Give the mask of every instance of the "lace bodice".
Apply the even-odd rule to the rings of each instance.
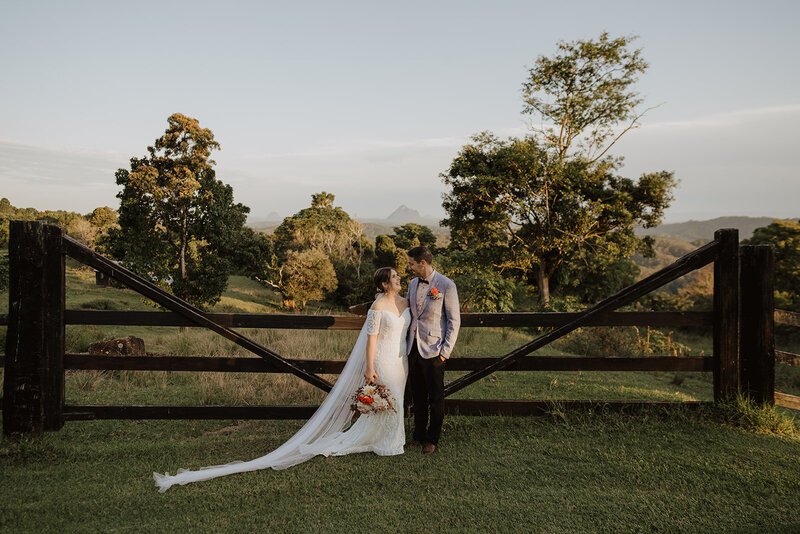
[[[380,310],[370,309],[367,314],[366,323],[367,334],[372,335],[377,334],[377,344],[376,357],[391,355],[405,355],[406,333],[411,321],[409,308],[406,308],[399,316],[389,310]]]

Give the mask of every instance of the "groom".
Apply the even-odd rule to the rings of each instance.
[[[422,453],[429,454],[436,450],[441,432],[444,413],[444,379],[445,361],[451,354],[458,334],[460,323],[459,303],[455,283],[432,268],[432,254],[425,246],[417,246],[408,251],[409,270],[416,276],[408,285],[408,296],[411,318],[406,345],[409,364],[409,377],[414,409],[414,424],[413,441],[409,443],[409,447],[423,446]]]

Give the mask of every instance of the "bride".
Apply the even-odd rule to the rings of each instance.
[[[400,277],[393,268],[385,267],[376,270],[374,282],[379,294],[369,311],[364,325],[352,351],[337,381],[322,404],[303,427],[285,443],[265,456],[252,460],[202,468],[195,471],[179,470],[176,475],[152,473],[160,492],[164,492],[175,484],[186,484],[232,474],[269,468],[284,469],[303,462],[317,455],[343,455],[352,453],[369,452],[385,456],[402,454],[405,441],[403,413],[403,398],[408,369],[405,347],[406,333],[410,323],[410,314],[407,300],[400,296]],[[387,410],[361,415],[349,428],[345,429],[352,420],[351,402],[353,393],[365,383],[373,382],[386,385],[392,397],[391,401],[396,411]]]

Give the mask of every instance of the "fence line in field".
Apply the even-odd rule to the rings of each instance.
[[[205,313],[65,235],[62,228],[33,221],[11,221],[9,251],[10,266],[9,313],[0,322],[8,325],[3,392],[3,427],[5,433],[33,433],[61,428],[65,421],[110,418],[161,419],[210,418],[306,418],[314,411],[314,406],[137,406],[69,405],[64,402],[64,371],[70,369],[135,370],[291,373],[326,392],[332,385],[319,375],[340,373],[344,361],[286,359],[231,328],[358,330],[363,324],[364,316]],[[762,402],[784,402],[786,395],[774,393],[774,320],[800,321],[794,315],[774,310],[771,301],[775,252],[768,246],[739,246],[737,229],[718,230],[713,241],[580,313],[463,313],[463,328],[499,327],[553,327],[551,331],[504,355],[449,359],[448,370],[468,372],[445,386],[447,396],[496,371],[692,371],[712,373],[715,402],[743,392]],[[193,356],[107,356],[65,353],[64,330],[66,324],[174,326],[200,326],[213,331],[255,354],[258,358],[229,358]],[[713,353],[705,357],[587,357],[529,355],[577,328],[587,326],[623,326],[627,325],[712,327]],[[67,255],[104,273],[165,307],[170,312],[65,310],[65,259]],[[614,311],[673,280],[710,263],[714,263],[714,308],[707,312],[620,312]],[[649,406],[698,406],[697,402],[496,400],[447,398],[445,410],[454,414],[540,414],[558,407],[589,410],[602,405],[610,409],[629,410]],[[779,361],[786,359],[780,351]]]

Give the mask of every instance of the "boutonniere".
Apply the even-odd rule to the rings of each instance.
[[[433,300],[437,300],[442,298],[442,296],[438,289],[436,287],[432,287],[428,293],[427,292],[428,297],[432,299]]]

